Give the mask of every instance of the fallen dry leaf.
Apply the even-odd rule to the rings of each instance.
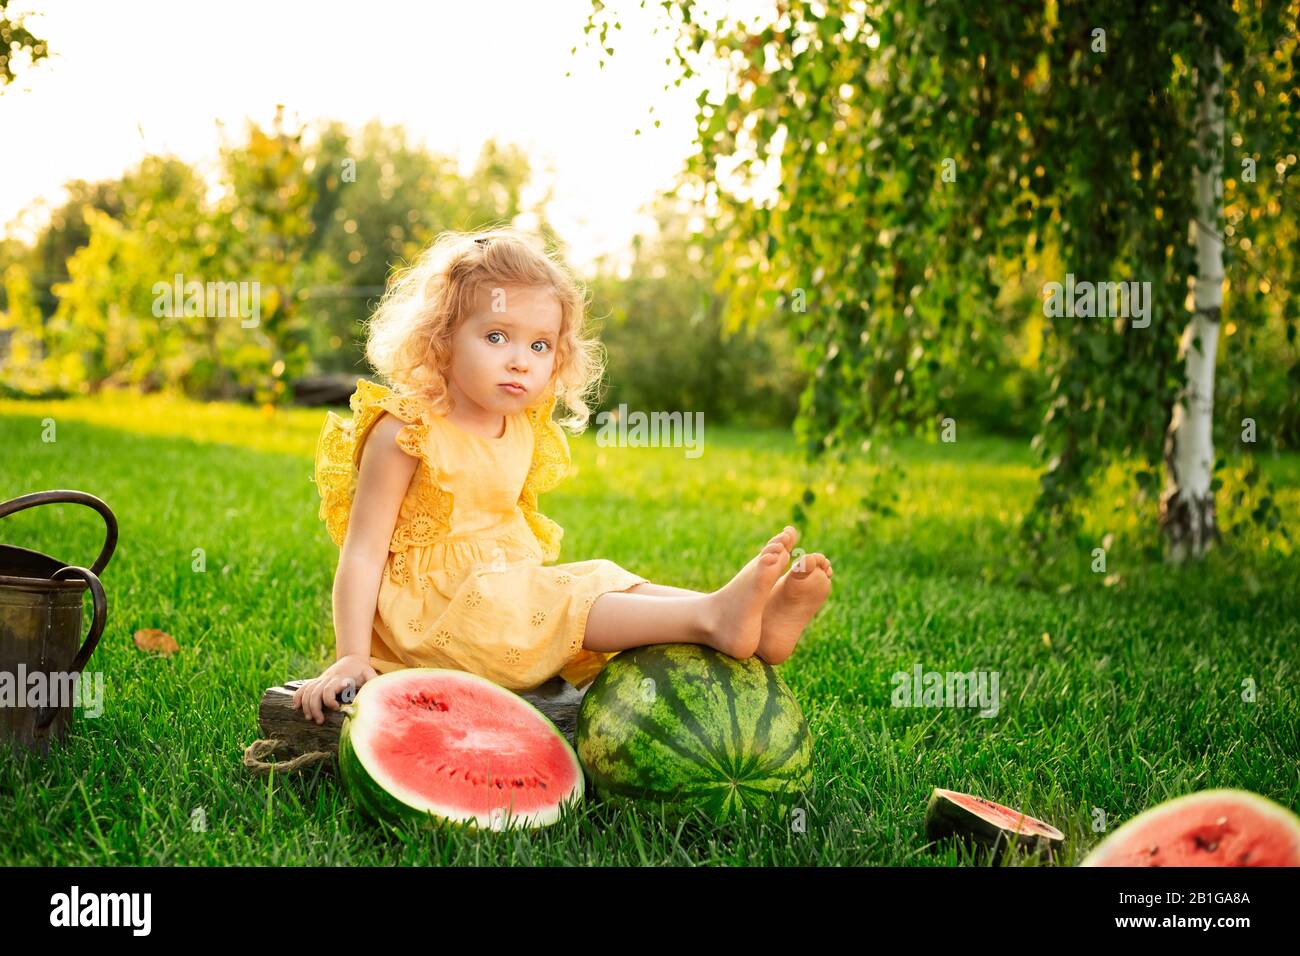
[[[135,631],[134,640],[136,647],[143,651],[158,651],[164,656],[169,656],[180,647],[172,636],[161,630],[155,629],[142,629]]]

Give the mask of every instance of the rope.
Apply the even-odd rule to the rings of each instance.
[[[314,751],[301,754],[286,761],[266,762],[259,759],[273,753],[283,742],[277,739],[258,739],[247,747],[243,756],[243,765],[255,774],[264,775],[274,771],[280,774],[293,773],[305,767],[335,758],[334,752]]]

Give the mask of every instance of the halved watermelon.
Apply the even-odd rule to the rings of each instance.
[[[1215,789],[1183,796],[1161,804],[1129,820],[1097,846],[1079,865],[1090,867],[1143,867],[1196,866],[1219,867],[1256,866],[1300,866],[1300,819],[1284,807],[1249,791],[1234,789]]]
[[[953,837],[993,849],[997,853],[1013,844],[1022,849],[1046,852],[1049,857],[1064,840],[1064,834],[1053,826],[1023,813],[981,797],[935,787],[928,803],[925,822],[927,839],[935,843]]]
[[[357,805],[373,819],[391,821],[433,817],[481,828],[503,829],[513,823],[536,828],[557,822],[565,808],[581,801],[584,793],[583,773],[573,750],[555,725],[523,698],[475,674],[451,669],[415,668],[388,672],[364,683],[348,706],[338,748],[341,777]]]

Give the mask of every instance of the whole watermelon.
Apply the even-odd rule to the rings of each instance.
[[[596,791],[606,797],[663,801],[672,816],[684,815],[696,807],[718,822],[730,821],[740,814],[785,809],[811,784],[812,739],[798,703],[774,668],[756,657],[739,660],[700,644],[665,644],[640,647],[620,653],[607,664],[586,693],[579,708],[575,738],[577,756]]]

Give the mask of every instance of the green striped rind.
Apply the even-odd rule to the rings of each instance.
[[[731,820],[741,812],[765,812],[786,806],[812,782],[811,759],[812,740],[799,705],[774,668],[755,657],[739,660],[700,645],[666,643],[625,651],[610,661],[590,687],[580,706],[575,737],[578,757],[594,787],[605,796],[670,801],[679,811],[697,807],[717,821]]]

